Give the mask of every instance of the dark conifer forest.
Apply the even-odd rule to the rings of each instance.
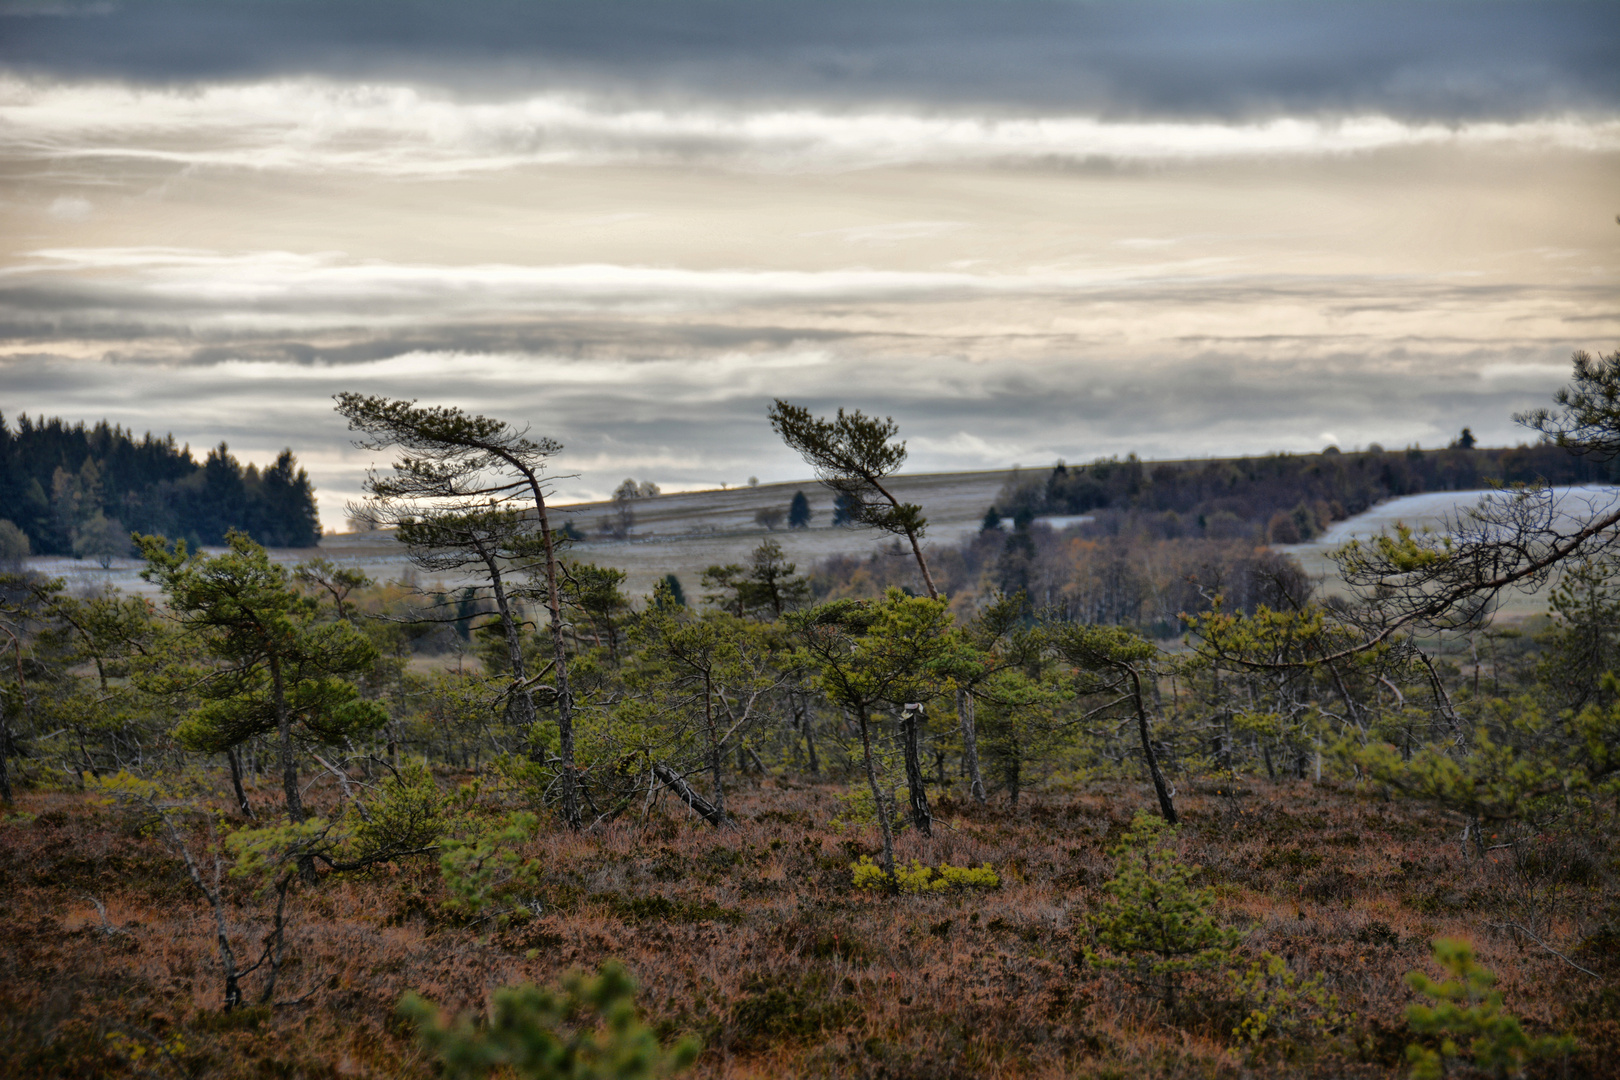
[[[1478,447],[1467,428],[1448,448],[1387,450],[1376,445],[1347,454],[1332,446],[1317,454],[1284,454],[1189,461],[1145,462],[1132,455],[1073,466],[1060,462],[1048,473],[1031,472],[1011,480],[998,500],[996,514],[1016,520],[1044,515],[1092,514],[1097,522],[1088,532],[1116,535],[1124,527],[1169,540],[1184,536],[1219,539],[1254,538],[1285,545],[1310,540],[1332,522],[1356,515],[1387,499],[1427,492],[1476,490],[1495,485],[1544,483],[1558,486],[1614,482],[1620,475],[1620,463],[1572,455],[1550,441],[1499,449]]]
[[[11,425],[0,415],[0,515],[27,535],[32,554],[102,557],[127,553],[130,532],[182,538],[193,544],[221,545],[230,529],[244,532],[261,544],[274,547],[309,547],[318,542],[320,531],[313,485],[289,448],[266,467],[241,463],[223,442],[198,463],[187,446],[177,446],[174,436],[140,436],[106,422],[70,424],[59,418],[33,420],[24,413]]]

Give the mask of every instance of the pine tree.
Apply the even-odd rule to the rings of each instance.
[[[1175,1009],[1181,984],[1188,974],[1229,965],[1233,949],[1242,935],[1237,930],[1222,928],[1210,911],[1214,890],[1195,888],[1191,883],[1195,868],[1184,864],[1168,845],[1176,830],[1161,819],[1140,810],[1119,845],[1110,850],[1116,861],[1115,876],[1103,887],[1108,898],[1090,920],[1095,939],[1107,951],[1084,949],[1086,960],[1099,967],[1125,971],[1131,978],[1159,995],[1167,1009]]]
[[[812,516],[812,511],[807,497],[802,490],[796,492],[791,502],[788,517],[789,528],[800,529],[809,527]]]
[[[331,744],[376,729],[389,719],[380,705],[363,699],[347,677],[368,669],[377,657],[376,647],[347,621],[322,622],[317,602],[292,588],[287,569],[270,561],[266,550],[243,534],[231,532],[228,552],[212,558],[190,553],[182,540],[171,548],[163,537],[137,536],[136,541],[148,565],[142,576],[162,586],[173,618],[204,650],[207,659],[199,667],[184,655],[148,675],[148,688],[199,697],[201,704],[176,727],[175,738],[191,751],[223,753],[254,737],[273,734],[277,739],[288,816],[299,822],[304,816],[297,768],[297,748],[304,743]]]

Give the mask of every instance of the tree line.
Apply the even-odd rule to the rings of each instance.
[[[321,536],[314,487],[289,448],[267,466],[243,465],[223,443],[208,452],[201,464],[171,436],[141,435],[106,422],[69,424],[59,418],[33,420],[23,413],[13,427],[0,415],[0,517],[13,525],[7,533],[25,536],[32,554],[109,558],[130,553],[129,533],[157,534],[186,539],[193,545],[221,545],[232,529],[271,547],[310,547]]]
[[[1612,483],[1620,478],[1620,464],[1570,454],[1550,440],[1507,448],[1480,448],[1466,427],[1456,440],[1445,449],[1386,450],[1375,444],[1364,451],[1345,453],[1332,446],[1317,454],[1284,454],[1200,461],[1144,462],[1135,456],[1101,458],[1082,466],[1058,462],[1047,474],[1014,474],[1000,493],[986,520],[1024,522],[1043,515],[1091,515],[1095,521],[1085,531],[1101,534],[1146,533],[1159,538],[1257,539],[1282,545],[1309,541],[1333,522],[1355,515],[1386,499],[1432,491],[1457,491],[1526,483],[1561,485]]]

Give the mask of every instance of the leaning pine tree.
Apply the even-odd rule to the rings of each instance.
[[[351,393],[336,394],[337,410],[361,436],[355,443],[363,449],[381,450],[396,447],[403,451],[390,475],[372,474],[367,481],[371,493],[379,498],[417,504],[435,512],[466,512],[480,506],[508,509],[533,508],[546,587],[553,660],[551,674],[559,727],[560,786],[563,817],[575,829],[582,825],[575,757],[575,739],[557,555],[549,520],[542,474],[548,460],[562,449],[560,443],[497,419],[470,414],[453,407],[422,407],[413,402]]]
[[[906,537],[930,600],[941,599],[920,543],[928,525],[919,505],[899,501],[887,479],[897,472],[908,456],[904,441],[895,439],[899,429],[892,418],[867,417],[858,410],[846,412],[841,408],[832,420],[813,416],[808,409],[777,398],[767,414],[774,430],[813,467],[819,480],[835,493],[835,503],[850,522]],[[986,798],[981,777],[972,702],[965,688],[957,686],[956,703],[963,739],[971,793],[982,803]],[[907,740],[907,770],[920,778],[922,772]]]

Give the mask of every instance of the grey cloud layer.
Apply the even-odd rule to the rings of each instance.
[[[1011,371],[933,355],[875,365],[856,349],[798,348],[681,361],[605,363],[526,354],[418,353],[340,367],[233,361],[177,369],[40,356],[0,363],[0,399],[36,402],[36,411],[109,417],[140,429],[175,430],[199,446],[227,438],[238,451],[259,458],[291,443],[314,472],[329,520],[356,493],[368,459],[347,447],[328,398],[338,389],[411,394],[530,422],[567,444],[557,466],[564,498],[601,498],[627,473],[675,488],[737,483],[751,474],[770,480],[802,477],[805,468],[774,439],[763,417],[768,400],[779,394],[827,410],[856,402],[869,411],[896,416],[911,444],[913,469],[969,469],[1021,461],[1027,466],[1132,451],[1159,457],[1314,449],[1333,438],[1344,444],[1442,442],[1464,423],[1492,442],[1517,438],[1509,414],[1541,403],[1564,376],[1562,349],[1532,350],[1527,363],[1493,374],[1489,355],[1432,353],[1410,348],[1376,357],[1319,351],[1292,364],[1258,368],[1246,354],[1208,350],[1172,360],[1061,355]],[[251,387],[252,406],[221,410]]]
[[[801,3],[720,0],[674,3],[663,0],[413,3],[390,0],[194,0],[40,5],[24,0],[0,5],[0,67],[70,78],[113,78],[155,83],[250,79],[309,74],[345,79],[433,82],[477,95],[562,87],[632,95],[787,103],[890,103],[1086,113],[1110,117],[1233,118],[1308,113],[1377,113],[1416,120],[1516,118],[1573,110],[1612,111],[1620,102],[1615,62],[1620,33],[1620,7],[1605,0],[1436,0],[1418,3],[1311,0],[1284,2],[1018,2],[1014,0],[818,0]]]

